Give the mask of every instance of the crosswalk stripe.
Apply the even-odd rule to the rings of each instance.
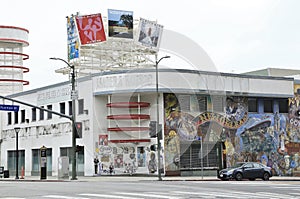
[[[133,198],[135,197],[129,197],[117,195],[109,194],[96,194],[82,193],[84,194],[80,194],[78,195],[87,196],[95,197],[104,198],[114,198],[129,199],[141,199],[141,197]]]
[[[222,189],[217,191],[212,189],[206,190],[197,190],[197,192],[179,191],[173,190],[175,191],[157,192],[123,192],[101,193],[79,193],[75,195],[71,196],[61,195],[46,195],[42,196],[43,198],[64,199],[89,199],[94,198],[129,199],[140,199],[149,198],[172,199],[180,199],[188,197],[192,197],[212,199],[219,198],[229,198],[242,199],[252,197],[250,198],[261,199],[269,198],[278,199],[282,199],[299,198],[300,192],[299,194],[300,189],[296,189],[295,190],[296,186],[287,186],[286,188],[292,188],[296,191],[289,193],[285,194],[281,193],[263,192],[265,191],[257,192],[253,192],[237,191]],[[20,197],[0,197],[0,199],[27,199]]]
[[[88,198],[76,197],[70,196],[56,195],[45,195],[42,197],[46,198],[50,198],[65,199],[90,199]]]
[[[177,193],[184,194],[196,195],[200,197],[203,196],[208,196],[213,197],[213,196],[217,197],[228,198],[248,198],[250,193],[246,192],[238,191],[227,191],[220,193],[214,192],[210,192],[192,193],[188,192],[176,191]],[[264,199],[269,195],[267,195],[264,193],[251,193],[251,196],[253,198],[259,198]],[[285,197],[288,197],[286,194]],[[271,195],[274,196],[274,195],[275,194]],[[277,198],[276,196],[275,198]]]
[[[175,193],[177,193],[186,195],[190,194],[188,195],[196,195],[200,197],[203,196],[218,197],[216,196],[220,197],[227,198],[232,198],[232,196],[224,195],[226,194],[221,194],[214,192],[200,192],[202,193],[189,192],[175,191]],[[243,196],[242,198],[244,198]]]
[[[14,197],[1,197],[1,199],[25,199],[27,198]]]
[[[155,194],[149,193],[130,193],[122,192],[118,192],[118,194],[128,195],[135,196],[139,196],[143,197],[143,196],[145,197],[158,198],[174,199],[180,199],[180,197],[176,197],[161,195],[162,194],[158,195],[156,192]]]
[[[288,195],[276,193],[264,192],[257,192],[257,194],[261,194],[265,196],[266,197],[276,198],[281,199],[285,199],[283,198],[289,199],[293,196],[289,195]]]

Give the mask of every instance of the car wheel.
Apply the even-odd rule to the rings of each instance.
[[[270,175],[268,174],[270,173],[264,173],[263,177],[263,181],[264,179],[265,181],[269,180]]]
[[[235,178],[237,181],[241,181],[243,177],[241,173],[237,173],[235,177]]]

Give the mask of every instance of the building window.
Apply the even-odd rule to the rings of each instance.
[[[71,117],[72,113],[72,101],[70,101],[68,102],[69,110],[69,114]]]
[[[65,114],[65,102],[61,102],[63,103],[60,103],[60,112],[61,114]]]
[[[205,96],[197,96],[198,104],[199,108],[199,112],[203,112],[207,111],[207,97]]]
[[[83,114],[84,110],[84,99],[79,99],[78,102],[78,114]]]
[[[249,98],[248,101],[248,112],[257,112],[257,99],[255,98]]]
[[[21,123],[25,123],[25,110],[21,110]]]
[[[288,99],[280,99],[279,101],[278,99],[279,105],[279,112],[282,113],[288,113]]]
[[[270,99],[264,99],[264,112],[267,113],[273,113],[273,101]]]
[[[52,119],[52,113],[47,111],[47,119]],[[47,109],[49,110],[52,110],[52,105],[47,105]]]
[[[213,110],[210,110],[214,112],[218,112],[220,113],[224,112],[225,105],[226,101],[226,97],[222,96],[211,95],[210,97],[212,105]]]
[[[7,151],[7,169],[8,169],[10,173],[16,173],[16,151],[14,150],[12,151]],[[18,170],[21,171],[21,170],[22,165],[25,171],[25,150],[18,150]]]
[[[32,149],[32,171],[33,175],[34,173],[38,174],[40,169],[39,162],[40,157],[39,156],[39,149]]]
[[[12,113],[10,112],[8,112],[7,117],[7,124],[10,125],[12,124]]]
[[[44,110],[40,109],[40,120],[44,120]],[[44,106],[41,106],[41,108],[44,108]]]
[[[39,175],[40,173],[40,149],[32,149],[32,175]],[[47,148],[46,152],[47,160],[47,171],[48,175],[52,173],[52,150],[51,148]]]
[[[190,95],[178,95],[178,101],[180,105],[181,111],[190,111]]]
[[[14,123],[17,124],[18,124],[18,112],[14,112]]]
[[[32,121],[36,121],[36,108],[32,108]]]

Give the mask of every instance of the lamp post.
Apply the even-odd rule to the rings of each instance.
[[[75,120],[76,122],[75,114],[76,116],[75,109],[75,73],[75,69],[74,65],[71,65],[66,61],[64,59],[52,57],[51,60],[58,60],[62,61],[68,65],[68,67],[72,69],[71,76],[71,81],[72,89],[71,93],[72,103],[72,153],[72,175],[71,180],[77,180],[76,167],[76,131]]]
[[[156,129],[157,139],[157,147],[158,165],[158,180],[161,181],[162,181],[161,175],[161,171],[160,167],[161,167],[160,153],[161,147],[159,131],[159,100],[158,83],[158,65],[161,60],[166,58],[170,58],[170,56],[166,56],[162,57],[158,60],[157,59],[157,55],[156,53],[155,59],[156,59],[155,63],[156,71],[156,99],[157,111],[156,109],[157,115]]]
[[[16,127],[14,128],[16,135],[16,175],[15,179],[19,179],[18,172],[18,161],[19,157],[18,142],[18,134],[20,130],[20,127]]]

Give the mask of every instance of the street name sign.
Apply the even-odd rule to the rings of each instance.
[[[19,110],[19,106],[17,105],[10,105],[0,104],[0,112],[1,110],[4,111],[11,111],[18,112]]]

